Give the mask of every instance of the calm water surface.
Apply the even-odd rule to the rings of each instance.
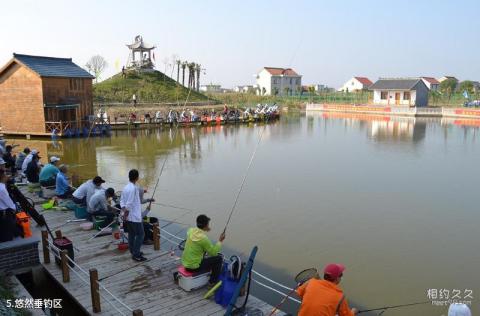
[[[267,126],[244,189],[227,233],[226,246],[236,252],[247,254],[255,244],[259,246],[256,268],[275,279],[290,285],[295,274],[306,267],[321,267],[330,262],[340,262],[348,266],[342,284],[352,307],[370,308],[424,301],[428,289],[459,290],[473,290],[473,314],[479,314],[480,278],[479,212],[480,180],[480,131],[478,122],[469,122],[467,126],[450,121],[331,114],[286,114],[280,121]],[[155,205],[154,213],[161,218],[192,224],[196,215],[203,211],[213,219],[211,237],[216,239],[223,228],[243,175],[263,125],[244,125],[193,128],[113,132],[112,138],[70,139],[57,141],[30,141],[28,145],[50,155],[57,155],[77,173],[86,178],[99,174],[118,190],[124,186],[129,168],[140,169],[143,185],[152,190],[165,156],[169,157],[155,197],[161,205]],[[387,311],[382,315],[446,315],[446,307],[426,306]],[[254,286],[255,293],[275,303],[280,298]],[[171,232],[182,232],[182,226],[170,227]],[[295,311],[295,304],[287,307]]]

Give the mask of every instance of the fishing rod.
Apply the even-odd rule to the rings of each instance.
[[[406,304],[391,306],[386,306],[381,308],[377,308],[373,309],[365,310],[358,311],[358,314],[367,312],[378,311],[385,311],[388,309],[392,309],[411,306],[417,305],[421,305],[429,303],[431,303],[431,301],[424,301],[422,302],[418,302],[414,303]]]
[[[263,128],[260,133],[259,138],[253,153],[250,160],[247,168],[240,186],[233,204],[227,221],[223,232],[224,235],[228,226],[237,204],[238,202],[239,197],[242,191],[247,177],[250,169],[252,165],[254,158],[258,148],[267,125],[265,124]]]

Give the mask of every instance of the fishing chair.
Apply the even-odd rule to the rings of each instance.
[[[210,279],[211,271],[203,272],[193,272],[187,271],[181,264],[177,270],[174,274],[174,281],[184,290],[188,292],[193,290],[198,289],[206,285]],[[183,240],[178,246],[179,250],[183,251],[184,249],[186,240]]]
[[[174,279],[183,290],[189,292],[193,290],[198,289],[208,284],[210,277],[211,273],[210,271],[206,272],[191,272],[187,270],[181,264],[178,268],[177,272],[174,273]]]

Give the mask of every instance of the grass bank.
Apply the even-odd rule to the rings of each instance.
[[[93,99],[95,103],[127,103],[132,102],[132,96],[135,94],[138,103],[169,103],[184,102],[188,98],[189,101],[207,101],[208,97],[200,93],[186,88],[161,72],[157,71],[140,73],[132,72],[127,73],[125,77],[120,73],[113,76],[93,86]]]

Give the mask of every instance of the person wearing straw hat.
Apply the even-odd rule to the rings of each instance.
[[[39,176],[40,184],[41,186],[46,187],[50,187],[55,186],[56,182],[56,177],[59,171],[58,167],[57,166],[57,162],[61,160],[56,156],[52,156],[49,163],[42,168]]]
[[[357,309],[354,308],[350,309],[342,289],[337,285],[340,283],[345,267],[343,264],[332,263],[324,267],[324,280],[313,278],[299,287],[296,292],[302,301],[299,311],[298,316],[331,316],[335,315],[342,316],[352,316],[358,313]]]

